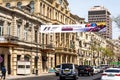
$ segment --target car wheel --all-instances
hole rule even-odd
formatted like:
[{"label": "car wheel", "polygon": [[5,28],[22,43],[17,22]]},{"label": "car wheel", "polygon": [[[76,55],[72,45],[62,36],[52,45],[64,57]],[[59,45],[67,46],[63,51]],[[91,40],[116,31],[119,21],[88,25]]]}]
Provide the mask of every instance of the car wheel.
[{"label": "car wheel", "polygon": [[90,74],[92,73],[88,73],[88,76],[92,75]]},{"label": "car wheel", "polygon": [[75,76],[73,80],[77,80],[77,76],[76,78]]},{"label": "car wheel", "polygon": [[60,80],[64,80],[64,78],[60,76]]},{"label": "car wheel", "polygon": [[56,72],[56,76],[59,76],[58,72],[57,74]]}]

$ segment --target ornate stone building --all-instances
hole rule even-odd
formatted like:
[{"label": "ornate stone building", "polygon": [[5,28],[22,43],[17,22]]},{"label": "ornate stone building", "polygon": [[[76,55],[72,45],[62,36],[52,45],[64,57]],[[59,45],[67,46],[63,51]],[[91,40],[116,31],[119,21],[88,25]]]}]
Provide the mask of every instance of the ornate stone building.
[{"label": "ornate stone building", "polygon": [[7,67],[7,74],[10,75],[17,75],[17,69],[18,61],[26,61],[30,62],[30,74],[36,73],[41,74],[39,73],[45,72],[49,69],[59,64],[64,63],[73,63],[77,64],[78,63],[77,58],[77,54],[75,48],[76,33],[60,33],[44,34],[40,32],[40,29],[41,25],[46,24],[76,24],[76,19],[73,19],[76,17],[73,17],[68,8],[68,4],[67,0],[21,0],[23,1],[15,0],[1,0],[0,3],[0,54],[3,59],[3,61],[1,61],[0,67],[4,65]]},{"label": "ornate stone building", "polygon": [[[17,75],[18,60],[19,61],[26,61],[30,62],[30,74],[47,72],[49,69],[54,67],[59,64],[64,63],[85,64],[85,61],[94,60],[95,63],[99,62],[101,62],[100,61],[102,57],[97,58],[96,56],[93,57],[94,54],[90,51],[91,44],[89,44],[89,43],[92,39],[96,41],[101,42],[101,46],[106,43],[105,40],[94,34],[93,38],[93,34],[85,33],[52,33],[45,34],[40,32],[41,26],[42,25],[52,25],[58,24],[56,25],[65,24],[73,24],[84,23],[84,18],[80,18],[76,15],[73,15],[68,8],[69,3],[65,0],[1,0],[0,3],[0,58],[3,57],[0,61],[1,62],[0,67],[4,65],[6,66],[8,75]],[[92,62],[93,63],[87,62],[92,65],[95,64]],[[96,53],[97,56],[100,53]]]}]

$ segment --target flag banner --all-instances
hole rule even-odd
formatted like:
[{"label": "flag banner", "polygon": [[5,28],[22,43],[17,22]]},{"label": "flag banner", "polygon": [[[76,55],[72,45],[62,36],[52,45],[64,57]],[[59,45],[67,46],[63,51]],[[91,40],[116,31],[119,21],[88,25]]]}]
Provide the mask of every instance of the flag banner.
[{"label": "flag banner", "polygon": [[63,33],[76,32],[102,32],[106,31],[106,27],[105,23],[101,25],[101,23],[96,24],[98,23],[88,23],[90,24],[86,24],[72,25],[41,25],[41,27],[40,32],[43,33]]}]

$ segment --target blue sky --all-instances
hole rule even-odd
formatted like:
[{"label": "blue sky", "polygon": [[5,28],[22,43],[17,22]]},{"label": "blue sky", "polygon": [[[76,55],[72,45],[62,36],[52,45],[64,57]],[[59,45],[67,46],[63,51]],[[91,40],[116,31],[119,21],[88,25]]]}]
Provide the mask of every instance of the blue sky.
[{"label": "blue sky", "polygon": [[[109,10],[111,14],[111,17],[115,16],[113,17],[115,17],[119,15],[120,15],[120,0],[68,0],[69,5],[69,9],[71,13],[76,14],[81,17],[85,18],[85,21],[87,21],[88,13],[88,11],[91,7],[100,5],[103,6]],[[120,37],[120,29],[117,28],[117,24],[116,26],[114,22],[113,23],[113,39],[117,39],[118,37],[119,35]]]}]

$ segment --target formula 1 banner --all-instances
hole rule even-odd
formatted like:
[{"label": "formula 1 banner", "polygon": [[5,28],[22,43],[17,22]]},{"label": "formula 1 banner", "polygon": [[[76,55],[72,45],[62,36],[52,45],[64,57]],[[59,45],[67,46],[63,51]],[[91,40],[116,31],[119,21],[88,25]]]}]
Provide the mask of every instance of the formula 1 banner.
[{"label": "formula 1 banner", "polygon": [[41,25],[41,31],[40,29],[41,33],[62,33],[75,32],[105,32],[106,30],[106,24],[104,23],[105,24],[101,23],[87,23],[89,24],[85,24],[73,25]]}]

